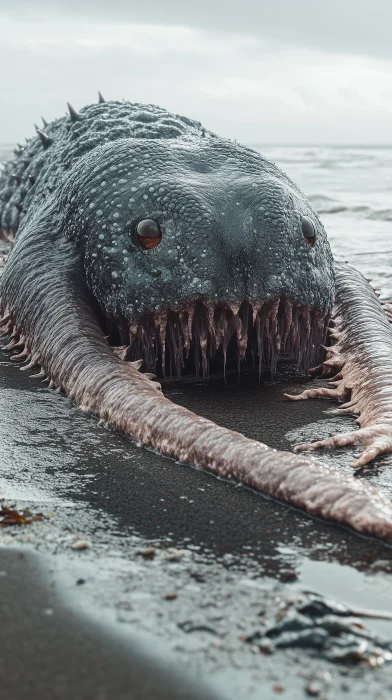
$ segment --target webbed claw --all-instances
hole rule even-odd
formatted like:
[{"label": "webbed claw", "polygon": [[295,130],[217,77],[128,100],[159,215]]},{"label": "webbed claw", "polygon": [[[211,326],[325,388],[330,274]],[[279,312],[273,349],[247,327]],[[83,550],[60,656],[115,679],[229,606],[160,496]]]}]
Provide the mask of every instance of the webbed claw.
[{"label": "webbed claw", "polygon": [[320,448],[336,448],[361,444],[364,449],[351,466],[355,469],[362,467],[381,455],[392,453],[392,335],[390,321],[392,317],[387,304],[381,305],[377,295],[360,273],[349,266],[337,264],[336,295],[332,318],[333,330],[329,338],[336,344],[326,347],[326,358],[322,365],[323,377],[328,376],[332,365],[338,373],[328,381],[329,386],[305,390],[297,395],[284,394],[286,398],[297,401],[312,398],[328,398],[344,402],[332,413],[356,415],[360,429],[334,435],[329,438],[295,446],[295,451],[313,451]]},{"label": "webbed claw", "polygon": [[320,448],[325,448],[342,447],[356,445],[362,445],[365,449],[359,456],[350,466],[355,469],[361,468],[379,456],[385,454],[392,454],[392,423],[387,423],[383,425],[372,426],[349,432],[335,434],[329,438],[311,443],[297,445],[294,449],[295,452],[306,451],[314,451]]}]

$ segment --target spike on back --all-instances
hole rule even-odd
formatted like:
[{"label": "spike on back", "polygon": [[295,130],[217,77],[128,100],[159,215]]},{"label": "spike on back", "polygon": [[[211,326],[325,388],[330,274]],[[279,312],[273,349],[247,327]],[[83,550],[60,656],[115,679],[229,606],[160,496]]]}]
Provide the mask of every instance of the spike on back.
[{"label": "spike on back", "polygon": [[52,143],[52,139],[43,131],[41,129],[37,128],[37,133],[41,140],[44,149],[48,148]]},{"label": "spike on back", "polygon": [[41,116],[41,118],[44,128],[48,127],[48,123],[45,119],[45,118]]},{"label": "spike on back", "polygon": [[71,120],[72,121],[77,121],[80,117],[79,113],[77,112],[69,102],[67,102],[67,104]]},{"label": "spike on back", "polygon": [[105,100],[101,92],[99,90],[98,92],[98,103],[105,103]]}]

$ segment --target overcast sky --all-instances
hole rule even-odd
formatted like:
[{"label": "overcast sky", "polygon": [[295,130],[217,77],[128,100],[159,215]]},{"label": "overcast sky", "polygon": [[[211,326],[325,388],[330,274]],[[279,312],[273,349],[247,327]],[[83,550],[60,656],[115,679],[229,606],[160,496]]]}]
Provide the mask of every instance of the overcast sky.
[{"label": "overcast sky", "polygon": [[77,108],[96,100],[97,89],[101,90],[106,99],[121,99],[158,104],[172,111],[198,119],[207,127],[223,135],[249,143],[341,143],[392,144],[392,0],[138,0],[0,0],[0,143],[19,141],[33,133],[33,125],[42,115],[48,120],[63,115],[67,99]]}]

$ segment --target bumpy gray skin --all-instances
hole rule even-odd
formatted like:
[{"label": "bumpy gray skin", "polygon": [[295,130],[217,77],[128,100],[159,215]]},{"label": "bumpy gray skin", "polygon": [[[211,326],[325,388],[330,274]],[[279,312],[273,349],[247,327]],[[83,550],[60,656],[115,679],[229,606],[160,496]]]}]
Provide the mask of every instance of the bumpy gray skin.
[{"label": "bumpy gray skin", "polygon": [[[392,506],[373,488],[309,458],[281,453],[219,426],[167,401],[151,374],[139,372],[141,358],[145,369],[165,368],[165,351],[169,349],[173,370],[181,374],[184,357],[194,345],[196,369],[201,360],[204,373],[216,349],[223,348],[224,362],[231,338],[236,337],[239,361],[251,349],[274,368],[280,352],[291,354],[305,370],[320,352],[335,293],[340,353],[334,365],[340,372],[337,384],[351,390],[344,376],[346,366],[358,382],[366,369],[368,387],[361,388],[361,403],[367,406],[373,374],[379,384],[366,439],[372,441],[374,415],[389,429],[392,333],[386,316],[369,285],[359,274],[343,265],[335,267],[324,229],[306,198],[280,170],[253,151],[208,132],[197,123],[151,106],[112,102],[91,106],[51,124],[6,165],[0,184],[1,231],[15,241],[1,280],[0,303],[3,333],[12,337],[7,348],[18,350],[14,358],[28,361],[27,367],[41,366],[40,375],[67,393],[83,409],[95,412],[103,423],[166,455],[246,484],[317,515],[354,527],[358,531],[392,541]],[[142,250],[133,234],[136,223],[151,217],[163,227],[162,243],[152,250]],[[359,337],[360,357],[356,357],[356,318],[367,299],[373,314],[372,332],[367,335],[365,318]],[[311,216],[318,234],[313,248],[302,234],[301,216]],[[377,434],[378,446],[369,459],[389,448]],[[323,372],[330,370],[333,349],[329,349]],[[379,359],[366,364],[364,357]]]},{"label": "bumpy gray skin", "polygon": [[[134,319],[146,311],[180,307],[200,297],[216,302],[252,301],[286,295],[294,301],[327,312],[332,306],[334,279],[332,255],[323,227],[307,199],[281,171],[256,152],[204,130],[199,123],[173,115],[158,107],[119,102],[109,102],[85,107],[75,121],[66,116],[49,125],[45,131],[52,144],[45,149],[37,136],[15,160],[7,164],[0,186],[1,229],[16,232],[33,216],[38,217],[44,200],[54,199],[57,233],[76,241],[83,256],[86,279],[90,289],[108,315]],[[146,252],[134,245],[130,234],[135,221],[150,217],[164,226],[164,240],[159,248]],[[317,226],[318,245],[311,249],[300,230],[302,214],[310,215]],[[20,214],[14,203],[24,206]]]}]

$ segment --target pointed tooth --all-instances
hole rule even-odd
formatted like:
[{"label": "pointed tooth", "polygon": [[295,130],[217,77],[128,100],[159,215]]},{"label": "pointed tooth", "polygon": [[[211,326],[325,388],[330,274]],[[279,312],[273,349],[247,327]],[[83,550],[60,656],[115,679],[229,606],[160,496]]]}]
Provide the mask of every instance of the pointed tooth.
[{"label": "pointed tooth", "polygon": [[284,313],[285,317],[285,329],[282,341],[283,347],[286,343],[287,339],[290,332],[292,321],[292,305],[290,301],[286,300],[284,301],[285,309]]},{"label": "pointed tooth", "polygon": [[223,307],[219,307],[215,310],[214,315],[215,339],[215,346],[217,350],[223,341],[224,335],[224,320],[226,311]]},{"label": "pointed tooth", "polygon": [[159,338],[161,346],[161,364],[163,375],[165,376],[166,349],[166,335],[167,317],[167,313],[163,312],[158,315],[156,321],[156,325],[159,326]]},{"label": "pointed tooth", "polygon": [[192,341],[193,327],[193,321],[195,312],[195,308],[193,304],[189,309],[188,314],[188,329],[190,341]]},{"label": "pointed tooth", "polygon": [[306,307],[302,307],[301,311],[301,315],[304,321],[305,328],[306,332],[306,340],[308,340],[310,336],[311,327],[310,318],[310,313],[308,308]]},{"label": "pointed tooth", "polygon": [[226,357],[227,349],[231,339],[235,330],[233,319],[235,317],[228,317],[227,309],[224,318],[224,326],[223,349]]},{"label": "pointed tooth", "polygon": [[212,356],[214,347],[216,342],[215,334],[214,317],[214,310],[211,304],[207,304],[207,314],[208,330],[210,341],[210,356]]},{"label": "pointed tooth", "polygon": [[204,328],[203,328],[200,335],[200,341],[199,341],[202,357],[202,364],[203,378],[207,373],[208,368],[207,349],[207,338],[206,333]]},{"label": "pointed tooth", "polygon": [[179,314],[183,337],[184,339],[184,346],[186,353],[186,357],[188,358],[191,343],[189,335],[188,320],[188,311],[184,311]]},{"label": "pointed tooth", "polygon": [[134,323],[130,323],[132,324],[129,324],[129,329],[130,347],[131,347],[136,337],[138,329],[138,325]]}]

